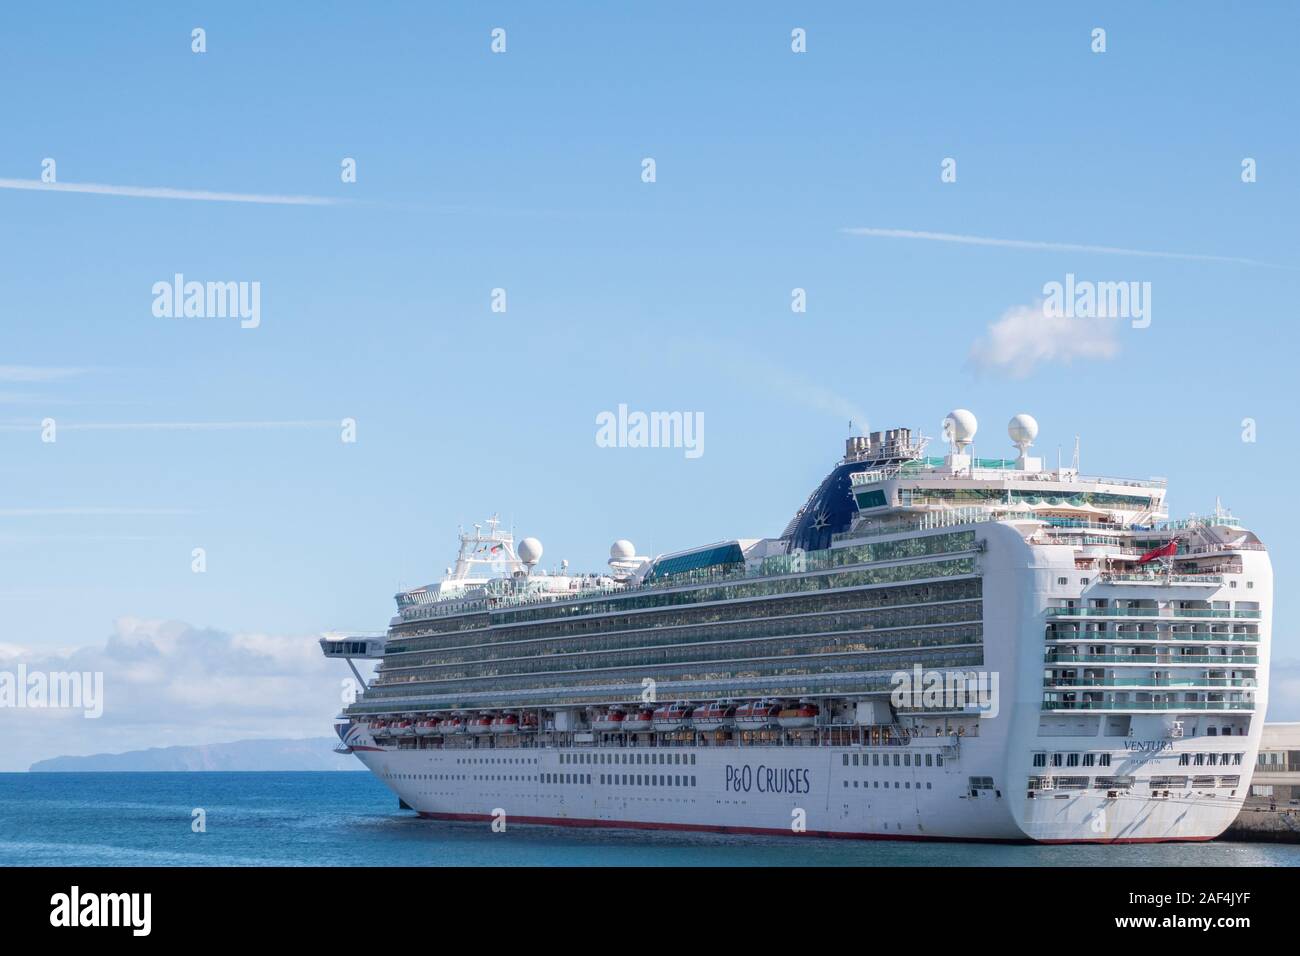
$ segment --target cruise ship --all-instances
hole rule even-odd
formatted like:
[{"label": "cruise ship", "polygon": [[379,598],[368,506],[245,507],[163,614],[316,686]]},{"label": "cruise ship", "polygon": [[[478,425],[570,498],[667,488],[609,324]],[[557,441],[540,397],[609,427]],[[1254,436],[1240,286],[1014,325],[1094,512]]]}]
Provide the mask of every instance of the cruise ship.
[{"label": "cruise ship", "polygon": [[[1169,520],[1165,480],[1086,476],[1075,460],[1051,469],[1030,453],[1039,425],[1025,413],[1008,423],[1007,459],[975,457],[976,417],[960,408],[944,418],[945,455],[927,456],[928,439],[906,427],[848,438],[845,454],[777,537],[729,539],[664,555],[640,556],[628,540],[614,542],[606,571],[571,574],[566,563],[544,571],[538,539],[516,540],[494,519],[461,534],[458,558],[439,583],[402,591],[386,634],[323,637],[324,654],[346,660],[359,683],[357,696],[336,721],[341,752],[354,754],[414,812],[440,820],[862,838],[1106,843],[1211,840],[1233,822],[1247,793],[1266,713],[1272,590],[1270,559],[1258,536],[1218,506],[1206,516]],[[368,684],[356,664],[378,660]]]}]

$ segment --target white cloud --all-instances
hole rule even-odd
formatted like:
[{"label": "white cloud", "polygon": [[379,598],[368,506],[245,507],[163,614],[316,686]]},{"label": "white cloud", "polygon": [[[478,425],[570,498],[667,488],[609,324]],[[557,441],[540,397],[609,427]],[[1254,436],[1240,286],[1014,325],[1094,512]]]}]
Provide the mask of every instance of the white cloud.
[{"label": "white cloud", "polygon": [[123,197],[229,202],[244,203],[294,205],[334,205],[343,201],[330,198],[306,195],[286,195],[235,193],[165,187],[143,187],[88,183],[46,183],[39,180],[0,178],[0,188],[22,190],[93,194]]},{"label": "white cloud", "polygon": [[0,643],[0,669],[14,671],[21,661],[31,671],[103,672],[103,716],[91,720],[74,711],[11,709],[2,711],[7,745],[0,757],[0,771],[25,770],[33,761],[61,755],[112,752],[178,745],[208,744],[260,737],[323,737],[332,734],[331,719],[342,707],[343,680],[351,675],[345,666],[322,657],[316,635],[275,635],[256,632],[231,633],[195,627],[184,622],[125,617],[117,621],[113,633],[101,644],[55,651]]},{"label": "white cloud", "polygon": [[1015,378],[1025,378],[1041,364],[1053,362],[1068,364],[1077,359],[1109,360],[1118,354],[1117,321],[1112,319],[1085,319],[1046,315],[1041,301],[1028,305],[1019,305],[1007,310],[1000,319],[989,325],[986,335],[972,346],[969,358],[979,370],[1007,374]]}]

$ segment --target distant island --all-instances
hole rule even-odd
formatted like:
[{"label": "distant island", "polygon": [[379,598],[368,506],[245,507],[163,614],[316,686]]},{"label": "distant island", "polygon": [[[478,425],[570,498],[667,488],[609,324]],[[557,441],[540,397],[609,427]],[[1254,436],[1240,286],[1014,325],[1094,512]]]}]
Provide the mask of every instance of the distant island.
[{"label": "distant island", "polygon": [[174,772],[197,771],[361,771],[365,769],[354,756],[335,754],[332,749],[339,743],[336,738],[320,737],[300,739],[255,739],[205,745],[164,747],[114,754],[100,754],[81,756],[61,756],[33,763],[28,772],[83,772],[106,771]]}]

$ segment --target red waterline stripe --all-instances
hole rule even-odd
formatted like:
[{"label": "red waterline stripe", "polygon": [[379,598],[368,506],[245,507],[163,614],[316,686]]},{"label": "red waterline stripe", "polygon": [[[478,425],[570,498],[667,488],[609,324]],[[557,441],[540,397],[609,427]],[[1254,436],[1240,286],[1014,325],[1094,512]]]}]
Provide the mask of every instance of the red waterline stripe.
[{"label": "red waterline stripe", "polygon": [[[559,818],[528,816],[510,816],[513,822],[525,824],[583,828],[609,828],[720,833],[743,835],[776,836],[809,836],[829,838],[884,841],[981,843],[986,844],[1029,844],[1036,843],[1058,845],[1083,844],[1130,844],[1192,842],[1207,842],[1215,838],[1207,836],[1168,838],[1157,837],[1092,840],[1013,838],[949,837],[924,835],[810,830],[800,834],[781,828],[669,823],[660,822],[599,820],[587,818]],[[459,822],[489,822],[495,819],[491,814],[483,814],[417,811],[422,818]]]}]

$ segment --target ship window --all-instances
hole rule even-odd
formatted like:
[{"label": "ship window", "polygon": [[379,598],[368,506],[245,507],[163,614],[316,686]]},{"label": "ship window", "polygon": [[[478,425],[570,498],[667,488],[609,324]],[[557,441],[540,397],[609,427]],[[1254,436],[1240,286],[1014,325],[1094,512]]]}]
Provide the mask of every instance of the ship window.
[{"label": "ship window", "polygon": [[927,767],[932,766],[932,754],[925,754],[925,764]]},{"label": "ship window", "polygon": [[1063,586],[1068,584],[1068,577],[1057,577],[1057,584]]},{"label": "ship window", "polygon": [[1075,767],[1079,766],[1079,753],[1069,753],[1067,756],[1067,766],[1071,767]]},{"label": "ship window", "polygon": [[[696,778],[693,774],[690,778],[691,784],[692,787],[696,786]],[[694,762],[694,755],[692,755],[692,762]]]},{"label": "ship window", "polygon": [[872,755],[872,766],[879,766],[880,762],[880,754],[876,753]]},{"label": "ship window", "polygon": [[900,755],[894,753],[893,758],[893,766],[898,767],[900,764]]},{"label": "ship window", "polygon": [[1046,754],[1041,752],[1033,754],[1032,762],[1032,766],[1037,767],[1042,767],[1046,766]]},{"label": "ship window", "polygon": [[[842,755],[842,766],[849,766],[849,756],[846,752],[846,754]],[[856,757],[854,762],[856,763]]]},{"label": "ship window", "polygon": [[941,754],[936,754],[936,766],[943,766],[943,762],[944,758]]},{"label": "ship window", "polygon": [[1059,753],[1053,753],[1051,756],[1051,766],[1055,767],[1059,767],[1063,765],[1063,754]]}]

